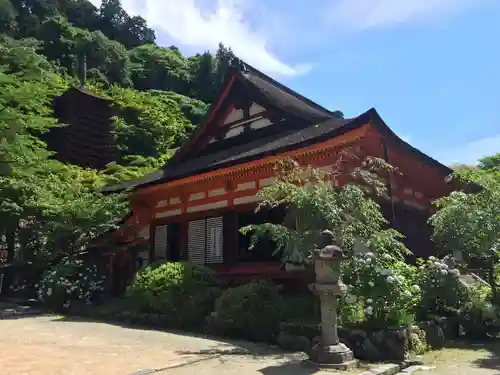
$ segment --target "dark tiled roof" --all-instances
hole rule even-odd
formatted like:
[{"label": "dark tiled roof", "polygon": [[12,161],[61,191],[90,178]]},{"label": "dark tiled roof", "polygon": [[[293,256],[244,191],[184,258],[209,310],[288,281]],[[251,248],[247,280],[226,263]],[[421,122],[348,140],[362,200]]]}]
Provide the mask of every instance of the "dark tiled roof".
[{"label": "dark tiled roof", "polygon": [[214,170],[246,162],[268,156],[307,146],[336,136],[335,133],[342,132],[343,128],[349,128],[349,124],[356,122],[358,118],[354,119],[341,119],[333,118],[319,124],[300,129],[285,130],[277,134],[261,138],[255,141],[208,155],[178,163],[171,163],[164,166],[162,170],[154,172],[139,179],[130,181],[126,181],[118,185],[103,189],[103,191],[117,191],[133,187],[145,186],[151,184],[164,182]]},{"label": "dark tiled roof", "polygon": [[233,148],[229,148],[219,152],[194,159],[190,159],[185,162],[164,166],[165,173],[164,178],[168,180],[205,172],[215,169],[229,166],[272,155],[301,147],[318,142],[325,136],[341,128],[353,120],[335,119],[331,119],[323,123],[298,130],[290,130],[279,133]]},{"label": "dark tiled roof", "polygon": [[330,139],[352,130],[364,124],[370,123],[378,129],[394,147],[402,148],[426,164],[432,165],[445,174],[450,174],[452,170],[400,139],[383,121],[375,109],[372,109],[353,119],[343,119],[333,118],[319,124],[300,129],[286,130],[274,135],[265,137],[250,143],[218,152],[214,154],[178,163],[166,165],[164,169],[145,176],[140,179],[127,181],[119,185],[113,186],[103,190],[109,192],[118,191],[130,188],[137,188],[169,181],[234,165],[304,147]]},{"label": "dark tiled roof", "polygon": [[157,170],[157,171],[147,174],[139,178],[131,180],[124,181],[119,184],[106,187],[99,190],[104,193],[109,192],[116,192],[152,183],[161,179],[164,177],[164,170]]},{"label": "dark tiled roof", "polygon": [[[308,123],[319,123],[337,117],[334,113],[306,98],[245,63],[241,62],[237,67],[230,69],[225,79],[226,83],[226,88],[230,81],[229,78],[235,75],[238,86],[243,84],[243,89],[249,92],[255,99],[259,100],[270,108],[274,107],[282,111],[290,117],[294,117],[305,120]],[[189,148],[203,132],[212,120],[214,111],[220,110],[218,106],[213,106],[202,123],[195,131],[185,144],[180,147],[174,156],[170,159],[169,163],[184,161],[189,153]],[[225,90],[221,90],[219,94],[219,99],[226,99],[225,104],[229,103],[226,98],[227,92],[224,95]]]},{"label": "dark tiled roof", "polygon": [[111,99],[101,96],[83,87],[72,87],[63,93],[60,97],[63,97],[67,95],[80,94],[99,100],[106,102],[111,102]]},{"label": "dark tiled roof", "polygon": [[308,120],[318,123],[334,117],[333,113],[275,81],[262,73],[248,66],[247,71],[240,73],[240,77],[247,83],[255,87],[260,93],[264,97],[265,101],[270,103],[281,109],[286,113],[289,113]]}]

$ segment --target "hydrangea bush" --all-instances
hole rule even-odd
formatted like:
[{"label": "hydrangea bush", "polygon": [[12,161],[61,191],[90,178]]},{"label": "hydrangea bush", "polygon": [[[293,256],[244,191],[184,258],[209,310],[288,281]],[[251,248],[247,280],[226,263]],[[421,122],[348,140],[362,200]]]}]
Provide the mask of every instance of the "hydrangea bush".
[{"label": "hydrangea bush", "polygon": [[340,298],[341,316],[343,309],[355,310],[362,308],[364,317],[357,316],[357,321],[344,323],[359,323],[362,318],[367,326],[376,328],[392,326],[398,326],[410,324],[413,320],[415,310],[420,301],[421,295],[421,287],[417,285],[415,267],[407,264],[403,261],[386,253],[376,256],[372,252],[353,257],[344,267],[344,282],[347,287],[346,293]]},{"label": "hydrangea bush", "polygon": [[90,304],[94,301],[96,297],[104,292],[106,283],[106,279],[101,273],[96,264],[87,264],[82,260],[73,257],[69,257],[64,259],[58,264],[50,268],[43,273],[41,280],[36,286],[39,300],[51,307],[58,309],[61,308],[69,308],[73,302],[79,301]]},{"label": "hydrangea bush", "polygon": [[427,260],[419,260],[418,267],[418,282],[423,292],[421,304],[421,315],[435,314],[444,315],[448,315],[450,312],[458,310],[469,298],[470,290],[459,280],[460,271],[452,265],[452,261],[448,262],[451,258],[438,259],[432,256]]}]

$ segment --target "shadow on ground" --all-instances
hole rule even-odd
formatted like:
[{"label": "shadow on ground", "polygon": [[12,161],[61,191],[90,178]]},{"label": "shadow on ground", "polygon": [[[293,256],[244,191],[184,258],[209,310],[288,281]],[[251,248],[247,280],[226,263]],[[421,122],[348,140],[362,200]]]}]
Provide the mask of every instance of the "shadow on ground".
[{"label": "shadow on ground", "polygon": [[39,306],[27,303],[22,304],[8,301],[4,300],[0,300],[0,320],[5,320],[20,319],[28,317],[38,316],[43,315],[47,313],[44,309]]},{"label": "shadow on ground", "polygon": [[264,375],[312,375],[318,372],[318,369],[311,366],[306,365],[300,361],[291,361],[280,364],[265,367],[259,370],[260,373]]},{"label": "shadow on ground", "polygon": [[482,343],[473,343],[463,344],[465,349],[472,350],[477,350],[479,349],[487,351],[486,357],[474,360],[472,363],[478,367],[488,369],[499,370],[498,374],[500,375],[500,339],[491,339],[493,340]]}]

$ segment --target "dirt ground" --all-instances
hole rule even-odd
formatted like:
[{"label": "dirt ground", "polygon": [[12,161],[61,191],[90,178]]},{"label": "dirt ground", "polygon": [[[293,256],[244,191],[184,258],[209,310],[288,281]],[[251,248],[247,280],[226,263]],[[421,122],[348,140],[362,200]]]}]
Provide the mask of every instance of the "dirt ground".
[{"label": "dirt ground", "polygon": [[125,375],[147,370],[159,370],[214,358],[220,353],[232,353],[240,348],[226,343],[195,337],[149,330],[133,329],[102,323],[70,320],[60,317],[45,316],[0,320],[0,374],[45,375],[85,375],[90,374],[115,375]]},{"label": "dirt ground", "polygon": [[[309,375],[330,374],[302,365],[303,356],[296,354],[287,354],[271,348],[248,343],[230,343],[186,335],[149,330],[128,328],[109,324],[70,319],[54,316],[39,316],[0,320],[0,374],[39,375],[147,375],[151,374],[190,375],[198,373],[205,375]],[[500,375],[500,342],[480,345],[461,345],[429,353],[424,356],[425,365],[436,365],[436,370],[416,372],[417,375]],[[349,372],[356,374],[364,372],[365,368]]]}]

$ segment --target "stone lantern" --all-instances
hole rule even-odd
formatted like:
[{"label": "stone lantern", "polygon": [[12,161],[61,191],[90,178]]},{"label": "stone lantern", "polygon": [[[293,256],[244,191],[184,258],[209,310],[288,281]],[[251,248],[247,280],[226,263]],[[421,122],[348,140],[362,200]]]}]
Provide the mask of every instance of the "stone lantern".
[{"label": "stone lantern", "polygon": [[341,280],[341,275],[340,266],[342,261],[350,258],[339,247],[334,244],[335,240],[332,231],[324,230],[321,235],[322,247],[314,251],[312,256],[316,278],[316,282],[309,285],[310,290],[320,298],[321,310],[321,342],[317,343],[312,349],[310,355],[310,360],[316,364],[327,367],[338,369],[344,369],[353,367],[357,365],[357,361],[353,359],[353,353],[345,344],[341,343],[338,336],[337,319],[337,296],[341,294],[345,291],[345,286]]}]

